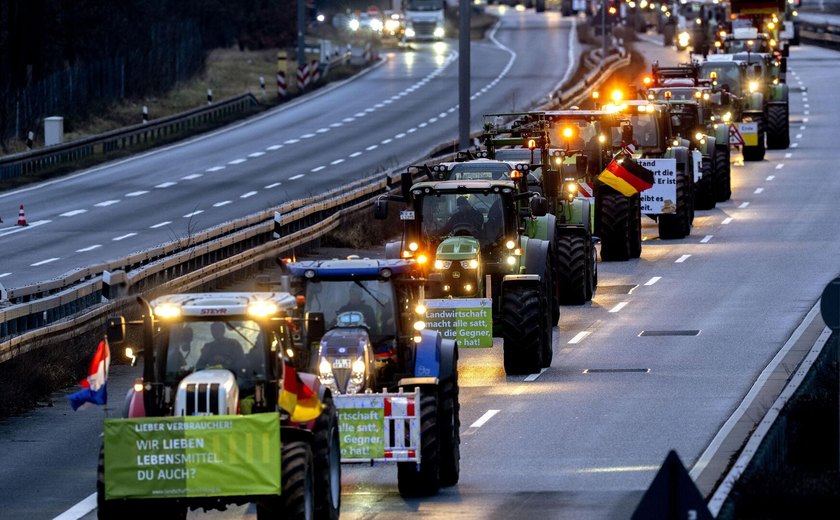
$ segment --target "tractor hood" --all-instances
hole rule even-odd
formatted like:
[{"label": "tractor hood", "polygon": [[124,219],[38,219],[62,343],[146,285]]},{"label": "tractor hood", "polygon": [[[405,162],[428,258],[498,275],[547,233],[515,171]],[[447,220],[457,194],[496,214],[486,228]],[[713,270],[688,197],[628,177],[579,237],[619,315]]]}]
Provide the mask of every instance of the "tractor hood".
[{"label": "tractor hood", "polygon": [[441,242],[437,248],[436,255],[436,259],[441,260],[466,260],[476,258],[480,250],[480,243],[476,238],[463,236],[456,236],[447,238]]},{"label": "tractor hood", "polygon": [[345,327],[332,329],[326,332],[321,340],[321,354],[328,357],[345,356],[349,356],[354,358],[364,354],[364,347],[369,341],[369,335],[367,329],[363,327]]}]

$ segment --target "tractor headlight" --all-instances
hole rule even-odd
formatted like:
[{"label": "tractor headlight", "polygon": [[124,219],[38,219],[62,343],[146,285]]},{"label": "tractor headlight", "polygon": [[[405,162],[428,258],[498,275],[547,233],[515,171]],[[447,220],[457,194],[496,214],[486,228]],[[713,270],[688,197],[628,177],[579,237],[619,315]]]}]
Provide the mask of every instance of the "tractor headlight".
[{"label": "tractor headlight", "polygon": [[355,32],[356,31],[360,28],[360,24],[359,20],[355,19],[351,19],[348,25],[350,30]]},{"label": "tractor headlight", "polygon": [[385,23],[385,27],[386,31],[392,34],[396,33],[398,30],[400,26],[400,22],[398,20],[392,19],[388,19]]},{"label": "tractor headlight", "polygon": [[479,263],[477,259],[472,259],[468,260],[462,260],[460,263],[463,269],[477,269],[479,265]]},{"label": "tractor headlight", "polygon": [[362,390],[364,386],[365,380],[366,366],[364,361],[360,356],[352,365],[350,378],[347,385],[347,394],[355,394]]},{"label": "tractor headlight", "polygon": [[681,32],[678,36],[678,42],[681,47],[687,47],[690,41],[690,34],[687,32]]},{"label": "tractor headlight", "polygon": [[516,243],[512,240],[508,240],[505,244],[506,248],[510,250],[510,249],[514,249],[516,247]]},{"label": "tractor headlight", "polygon": [[405,30],[405,36],[409,38],[413,38],[415,35],[415,30],[411,27],[407,27]]},{"label": "tractor headlight", "polygon": [[420,331],[424,330],[426,325],[424,321],[420,320],[414,322],[413,326],[414,330],[419,332]]},{"label": "tractor headlight", "polygon": [[176,318],[181,315],[181,310],[178,306],[170,304],[162,304],[155,307],[154,312],[155,316],[164,319],[172,318]]},{"label": "tractor headlight", "polygon": [[704,135],[700,132],[698,132],[695,134],[695,138],[698,142],[699,141],[703,140]]},{"label": "tractor headlight", "polygon": [[426,309],[427,310],[426,306],[422,304],[418,304],[415,308],[415,313],[423,317],[426,313]]},{"label": "tractor headlight", "polygon": [[383,23],[380,19],[376,18],[375,18],[370,21],[370,27],[373,31],[380,32],[383,30]]},{"label": "tractor headlight", "polygon": [[731,112],[726,112],[722,117],[723,122],[727,123],[730,122],[732,116]]},{"label": "tractor headlight", "polygon": [[319,366],[319,379],[322,384],[330,388],[331,391],[338,392],[336,385],[335,379],[330,362],[325,358],[322,357]]},{"label": "tractor headlight", "polygon": [[516,257],[514,256],[508,256],[506,259],[507,264],[511,266],[513,266],[516,262]]},{"label": "tractor headlight", "polygon": [[247,313],[253,317],[262,318],[276,314],[278,311],[277,305],[272,302],[266,301],[257,301],[248,305],[247,309]]},{"label": "tractor headlight", "polygon": [[758,91],[759,87],[759,82],[757,81],[749,81],[748,85],[748,89],[750,93],[754,93]]},{"label": "tractor headlight", "polygon": [[452,261],[435,260],[434,264],[434,268],[438,270],[443,270],[451,268]]}]

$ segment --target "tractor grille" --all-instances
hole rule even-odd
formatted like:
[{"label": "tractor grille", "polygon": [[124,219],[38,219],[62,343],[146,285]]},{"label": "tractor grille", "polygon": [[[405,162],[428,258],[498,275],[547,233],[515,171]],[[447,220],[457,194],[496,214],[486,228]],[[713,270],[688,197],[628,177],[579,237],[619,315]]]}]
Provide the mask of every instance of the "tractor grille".
[{"label": "tractor grille", "polygon": [[351,369],[333,369],[333,374],[335,378],[337,388],[343,393],[347,388],[347,384],[351,373]]},{"label": "tractor grille", "polygon": [[220,384],[216,383],[192,383],[186,385],[186,416],[210,414],[216,415],[220,414],[219,405],[219,394]]},{"label": "tractor grille", "polygon": [[415,31],[416,36],[426,36],[430,37],[433,36],[436,26],[436,22],[414,22],[413,27]]}]

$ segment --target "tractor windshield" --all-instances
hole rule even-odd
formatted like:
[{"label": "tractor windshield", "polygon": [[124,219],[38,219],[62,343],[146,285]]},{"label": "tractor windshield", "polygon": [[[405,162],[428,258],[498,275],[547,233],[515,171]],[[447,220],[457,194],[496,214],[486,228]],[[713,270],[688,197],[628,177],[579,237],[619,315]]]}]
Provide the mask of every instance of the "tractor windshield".
[{"label": "tractor windshield", "polygon": [[424,236],[436,241],[445,237],[455,235],[471,236],[478,239],[482,246],[491,244],[504,236],[503,199],[500,193],[462,193],[435,193],[427,195],[423,198],[421,209],[423,217],[422,226],[422,232]]},{"label": "tractor windshield", "polygon": [[561,121],[555,121],[549,130],[552,147],[567,150],[583,150],[589,152],[594,152],[598,150],[599,146],[598,139],[599,133],[599,129],[596,123],[592,121],[583,120]]},{"label": "tractor windshield", "polygon": [[508,179],[512,169],[506,162],[498,162],[476,161],[474,162],[464,162],[455,164],[451,169],[449,179],[452,180],[493,180]]},{"label": "tractor windshield", "polygon": [[[396,333],[394,318],[395,303],[393,285],[389,280],[320,280],[307,283],[305,311],[323,313],[327,328],[339,326],[365,326],[368,330],[371,342],[374,346],[386,340],[393,339]],[[354,317],[361,315],[361,323],[356,319],[346,319],[351,311]]]},{"label": "tractor windshield", "polygon": [[[659,146],[659,141],[658,137],[659,133],[657,119],[654,113],[646,113],[642,114],[635,114],[630,117],[633,130],[633,137],[636,145],[647,148],[654,148]],[[618,138],[620,141],[620,134]]]},{"label": "tractor windshield", "polygon": [[741,89],[741,73],[740,68],[736,62],[720,62],[706,61],[701,66],[701,73],[703,78],[715,80],[720,87],[727,87],[728,91],[735,94],[740,95]]},{"label": "tractor windshield", "polygon": [[536,164],[541,164],[541,157],[539,150],[533,151],[527,148],[507,148],[495,150],[495,158],[499,160],[517,163]]},{"label": "tractor windshield", "polygon": [[443,0],[407,0],[404,5],[404,9],[407,11],[435,11],[443,9]]},{"label": "tractor windshield", "polygon": [[198,370],[218,368],[228,369],[235,374],[241,394],[247,393],[249,389],[253,389],[256,381],[266,379],[264,337],[262,329],[257,322],[250,320],[204,320],[183,322],[170,325],[167,336],[167,347],[165,380],[168,385],[175,385],[188,374]]}]

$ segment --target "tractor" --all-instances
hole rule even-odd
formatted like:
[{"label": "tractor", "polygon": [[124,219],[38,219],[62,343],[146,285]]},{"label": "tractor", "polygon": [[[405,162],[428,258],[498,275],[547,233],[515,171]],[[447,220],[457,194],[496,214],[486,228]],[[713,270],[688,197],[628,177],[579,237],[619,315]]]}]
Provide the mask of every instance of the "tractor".
[{"label": "tractor", "polygon": [[[459,480],[460,441],[459,394],[457,365],[458,351],[456,340],[442,338],[440,332],[425,329],[423,304],[426,279],[416,260],[363,259],[352,256],[345,259],[281,262],[284,284],[304,300],[305,323],[320,324],[303,331],[302,355],[318,375],[322,385],[330,389],[339,412],[339,422],[342,435],[342,462],[397,462],[398,488],[402,496],[428,496],[437,493],[440,487],[455,485]],[[360,429],[352,417],[375,411],[380,416],[376,443],[367,442],[368,437],[353,435]],[[395,404],[401,405],[401,412],[396,414]]]},{"label": "tractor", "polygon": [[[338,519],[340,509],[340,479],[338,418],[332,394],[314,375],[298,372],[287,362],[294,349],[293,330],[298,312],[298,301],[287,292],[165,294],[149,302],[138,296],[142,318],[128,322],[124,316],[109,317],[107,337],[111,345],[126,344],[125,354],[133,363],[142,355],[143,375],[127,393],[123,419],[106,419],[104,444],[99,457],[97,492],[98,518],[160,517],[185,519],[188,509],[225,509],[228,504],[256,503],[257,518],[309,518],[313,511],[316,518]],[[140,342],[127,341],[126,327],[139,328]]]}]

